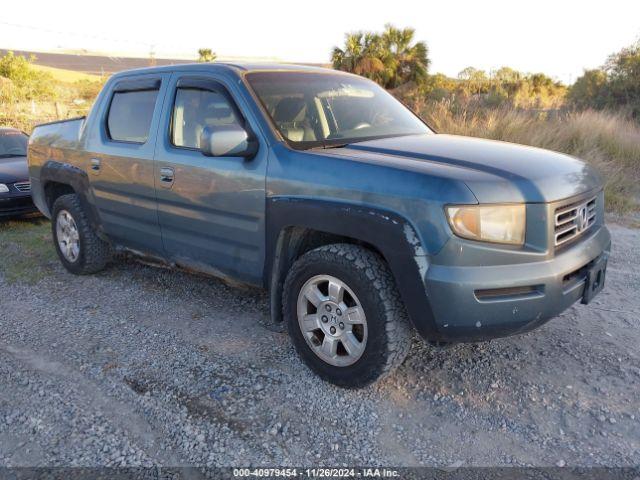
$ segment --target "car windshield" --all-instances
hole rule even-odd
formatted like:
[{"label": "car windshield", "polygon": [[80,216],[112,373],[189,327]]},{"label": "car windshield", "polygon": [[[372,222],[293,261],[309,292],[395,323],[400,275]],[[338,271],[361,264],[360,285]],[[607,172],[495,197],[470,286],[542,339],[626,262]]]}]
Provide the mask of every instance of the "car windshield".
[{"label": "car windshield", "polygon": [[388,137],[433,133],[423,122],[400,102],[372,81],[351,75],[335,73],[274,72],[255,72],[247,74],[246,78],[271,118],[274,125],[292,147],[302,149],[322,146],[327,147],[338,146],[365,140]]},{"label": "car windshield", "polygon": [[27,146],[28,136],[17,130],[0,130],[0,158],[3,158],[17,156],[27,156]]}]

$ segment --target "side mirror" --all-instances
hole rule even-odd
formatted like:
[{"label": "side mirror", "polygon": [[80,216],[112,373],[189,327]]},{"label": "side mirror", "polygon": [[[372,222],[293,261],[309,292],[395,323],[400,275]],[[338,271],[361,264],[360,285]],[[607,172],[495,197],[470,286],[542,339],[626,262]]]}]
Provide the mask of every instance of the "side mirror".
[{"label": "side mirror", "polygon": [[224,126],[206,126],[202,132],[200,145],[202,153],[207,156],[218,157],[226,157],[230,156],[248,158],[254,156],[257,151],[257,143],[245,129],[236,125],[228,125]]}]

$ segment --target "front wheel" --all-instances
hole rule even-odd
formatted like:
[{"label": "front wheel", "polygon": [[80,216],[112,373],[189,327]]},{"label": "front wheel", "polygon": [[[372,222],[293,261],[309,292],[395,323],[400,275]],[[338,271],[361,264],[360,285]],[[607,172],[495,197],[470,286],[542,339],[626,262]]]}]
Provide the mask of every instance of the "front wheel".
[{"label": "front wheel", "polygon": [[323,379],[340,386],[350,388],[361,388],[386,375],[402,363],[408,352],[410,344],[410,330],[405,311],[392,275],[384,261],[376,254],[362,247],[348,244],[335,244],[318,248],[305,254],[296,261],[287,276],[284,288],[283,309],[289,332],[297,351],[305,363]]}]

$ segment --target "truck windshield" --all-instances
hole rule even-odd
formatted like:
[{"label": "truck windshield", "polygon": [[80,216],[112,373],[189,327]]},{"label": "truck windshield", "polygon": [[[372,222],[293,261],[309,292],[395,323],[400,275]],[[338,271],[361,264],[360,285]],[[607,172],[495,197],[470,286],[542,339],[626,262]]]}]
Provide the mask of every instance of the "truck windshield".
[{"label": "truck windshield", "polygon": [[28,136],[21,132],[16,130],[0,130],[0,158],[4,158],[16,156],[27,156],[27,146]]},{"label": "truck windshield", "polygon": [[247,80],[259,98],[274,125],[284,138],[293,148],[302,149],[318,147],[333,147],[366,140],[389,137],[433,133],[423,122],[401,103],[374,82],[359,77],[337,73],[273,72],[254,72],[246,75]]}]

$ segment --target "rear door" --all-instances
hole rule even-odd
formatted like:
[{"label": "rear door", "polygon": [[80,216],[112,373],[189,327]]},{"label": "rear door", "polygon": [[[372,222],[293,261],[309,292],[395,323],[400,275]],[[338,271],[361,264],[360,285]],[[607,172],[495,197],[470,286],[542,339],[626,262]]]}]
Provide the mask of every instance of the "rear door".
[{"label": "rear door", "polygon": [[[201,75],[173,73],[161,124],[156,154],[156,190],[159,218],[166,255],[177,264],[198,270],[239,279],[250,283],[261,284],[264,259],[265,180],[268,151],[252,119],[243,113],[240,94],[231,90],[224,80],[211,74]],[[200,134],[205,126],[224,127],[233,124],[248,127],[258,138],[260,146],[255,157],[248,159],[233,157],[209,157],[200,152]]]},{"label": "rear door", "polygon": [[155,189],[154,151],[164,95],[171,74],[148,74],[125,77],[117,82],[103,98],[99,110],[102,114],[96,120],[100,125],[90,127],[91,134],[87,141],[88,170],[103,228],[117,243],[142,252],[160,256],[164,254],[158,219]]}]

